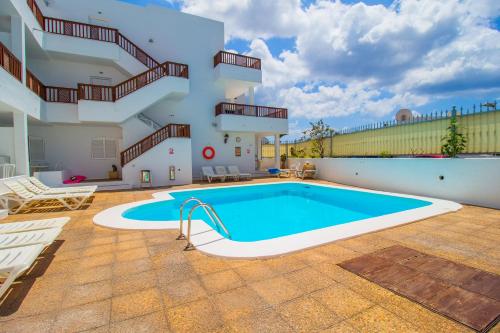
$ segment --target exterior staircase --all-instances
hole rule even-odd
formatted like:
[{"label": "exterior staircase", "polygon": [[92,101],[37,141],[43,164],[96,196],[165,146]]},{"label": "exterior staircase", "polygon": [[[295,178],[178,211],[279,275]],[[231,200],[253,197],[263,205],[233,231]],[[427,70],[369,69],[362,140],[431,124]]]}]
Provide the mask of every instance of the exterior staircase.
[{"label": "exterior staircase", "polygon": [[49,17],[44,16],[35,0],[27,0],[27,4],[33,13],[42,30],[51,34],[75,37],[85,40],[101,41],[115,44],[142,64],[151,70],[161,64],[116,29],[107,27],[72,21]]},{"label": "exterior staircase", "polygon": [[164,141],[169,138],[190,138],[190,125],[184,124],[168,124],[129,147],[121,152],[121,165],[122,167],[131,161],[137,158],[148,151]]}]

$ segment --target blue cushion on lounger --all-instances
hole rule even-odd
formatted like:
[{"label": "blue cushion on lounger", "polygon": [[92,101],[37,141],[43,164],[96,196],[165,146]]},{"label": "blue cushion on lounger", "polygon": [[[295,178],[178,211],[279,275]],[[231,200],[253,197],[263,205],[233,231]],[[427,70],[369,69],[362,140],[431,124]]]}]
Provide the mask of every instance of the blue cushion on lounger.
[{"label": "blue cushion on lounger", "polygon": [[276,168],[272,168],[268,169],[268,172],[273,175],[279,174],[280,173],[280,169]]}]

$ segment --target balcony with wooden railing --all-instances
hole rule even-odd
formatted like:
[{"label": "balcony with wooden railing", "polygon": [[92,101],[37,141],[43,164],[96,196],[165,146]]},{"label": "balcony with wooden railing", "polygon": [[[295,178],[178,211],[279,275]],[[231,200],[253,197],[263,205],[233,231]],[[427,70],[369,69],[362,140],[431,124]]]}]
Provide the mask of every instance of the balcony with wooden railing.
[{"label": "balcony with wooden railing", "polygon": [[43,100],[47,102],[62,103],[67,103],[76,104],[78,101],[78,90],[73,88],[56,87],[50,86],[45,86],[34,74],[27,70],[26,79],[26,86]]},{"label": "balcony with wooden railing", "polygon": [[7,48],[5,45],[0,42],[0,66],[13,76],[20,81],[22,81],[22,66],[21,61],[16,58]]},{"label": "balcony with wooden railing", "polygon": [[169,124],[148,136],[121,152],[121,163],[122,167],[162,142],[169,138],[190,138],[190,125],[184,124]]},{"label": "balcony with wooden railing", "polygon": [[113,102],[128,95],[153,82],[167,76],[171,76],[185,78],[189,78],[188,65],[170,62],[166,62],[114,86],[107,86],[87,84],[78,84],[79,99],[108,102]]},{"label": "balcony with wooden railing", "polygon": [[220,64],[226,64],[261,70],[261,60],[257,58],[246,56],[225,51],[219,51],[214,57],[214,67]]},{"label": "balcony with wooden railing", "polygon": [[72,21],[50,17],[45,17],[40,10],[35,0],[27,0],[28,7],[30,8],[43,30],[50,33],[93,40],[107,42],[116,44],[140,62],[149,68],[153,68],[159,65],[159,62],[157,61],[134,43],[127,38],[116,29],[107,27]]},{"label": "balcony with wooden railing", "polygon": [[215,114],[216,116],[224,114],[231,115],[273,118],[288,119],[288,110],[285,108],[279,108],[273,107],[252,105],[222,102],[215,106]]}]

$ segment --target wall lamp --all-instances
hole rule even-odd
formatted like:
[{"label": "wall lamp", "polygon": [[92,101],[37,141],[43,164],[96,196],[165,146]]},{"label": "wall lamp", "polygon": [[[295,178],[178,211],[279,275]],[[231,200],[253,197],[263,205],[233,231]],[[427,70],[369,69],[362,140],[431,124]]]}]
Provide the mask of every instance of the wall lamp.
[{"label": "wall lamp", "polygon": [[224,143],[227,144],[229,137],[230,136],[226,133],[224,136]]}]

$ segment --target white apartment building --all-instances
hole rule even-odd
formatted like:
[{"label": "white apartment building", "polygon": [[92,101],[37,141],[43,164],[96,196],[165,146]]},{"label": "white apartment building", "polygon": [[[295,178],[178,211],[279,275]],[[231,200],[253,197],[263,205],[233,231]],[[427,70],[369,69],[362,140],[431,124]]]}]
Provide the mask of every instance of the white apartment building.
[{"label": "white apartment building", "polygon": [[0,163],[15,163],[17,175],[34,173],[50,185],[58,185],[69,176],[82,175],[91,180],[106,180],[113,165],[117,166],[120,178],[111,182],[124,187],[138,187],[141,169],[151,170],[154,186],[186,184],[200,177],[201,165],[237,165],[242,172],[254,172],[259,166],[261,137],[275,135],[276,147],[279,151],[279,136],[288,132],[287,109],[254,105],[254,90],[262,81],[260,59],[224,52],[224,23],[155,6],[138,6],[114,0],[0,0],[0,116]]}]

